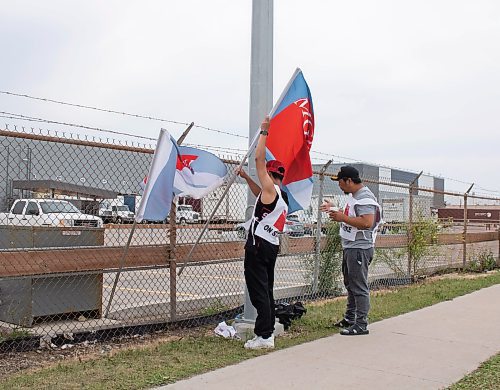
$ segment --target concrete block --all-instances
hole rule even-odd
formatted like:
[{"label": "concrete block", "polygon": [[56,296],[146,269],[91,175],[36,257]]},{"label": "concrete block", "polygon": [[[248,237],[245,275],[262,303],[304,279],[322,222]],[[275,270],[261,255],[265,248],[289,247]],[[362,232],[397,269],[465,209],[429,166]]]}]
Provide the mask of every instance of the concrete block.
[{"label": "concrete block", "polygon": [[[237,319],[232,325],[236,329],[236,334],[241,340],[246,341],[253,338],[255,336],[254,331],[255,322],[253,321],[241,319]],[[277,337],[284,333],[284,326],[280,323],[277,320],[275,324],[274,336]]]}]

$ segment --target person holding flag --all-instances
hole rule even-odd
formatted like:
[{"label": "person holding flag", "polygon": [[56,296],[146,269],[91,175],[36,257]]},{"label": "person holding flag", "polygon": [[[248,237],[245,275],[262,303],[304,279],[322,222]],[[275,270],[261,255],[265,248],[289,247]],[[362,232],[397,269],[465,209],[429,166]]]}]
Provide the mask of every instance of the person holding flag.
[{"label": "person holding flag", "polygon": [[248,232],[248,236],[245,248],[244,271],[245,279],[251,303],[258,310],[254,329],[255,337],[245,343],[244,348],[252,349],[274,348],[274,333],[275,315],[273,290],[274,286],[274,270],[279,248],[279,233],[283,232],[288,210],[288,199],[285,192],[280,189],[285,173],[285,169],[279,160],[271,160],[266,163],[266,142],[270,125],[268,116],[261,125],[261,132],[255,152],[256,169],[260,185],[253,181],[243,169],[238,170],[239,175],[246,180],[253,194],[257,197],[252,217],[245,225]]}]

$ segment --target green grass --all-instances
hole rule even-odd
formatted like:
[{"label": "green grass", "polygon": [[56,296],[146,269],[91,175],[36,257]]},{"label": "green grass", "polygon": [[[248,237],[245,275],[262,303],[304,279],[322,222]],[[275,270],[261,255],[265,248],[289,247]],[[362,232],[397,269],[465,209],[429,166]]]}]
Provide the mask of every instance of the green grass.
[{"label": "green grass", "polygon": [[500,389],[500,353],[482,364],[477,370],[463,378],[461,381],[449,387],[449,390],[474,390],[478,389],[485,390],[493,390]]},{"label": "green grass", "polygon": [[[118,352],[114,355],[81,362],[70,362],[60,363],[52,367],[28,372],[19,373],[0,382],[0,389],[79,389],[142,389],[169,383],[198,374],[239,362],[246,359],[271,352],[255,351],[247,351],[242,346],[242,342],[220,338],[200,332],[200,336],[191,336],[154,346]],[[443,279],[402,288],[389,293],[373,295],[370,316],[372,322],[399,315],[500,283],[500,272],[496,272],[484,277],[472,279]],[[303,318],[295,322],[285,336],[277,339],[277,350],[334,334],[336,330],[329,327],[333,320],[341,317],[345,307],[345,300],[339,299],[319,304],[307,305],[308,311]]]}]

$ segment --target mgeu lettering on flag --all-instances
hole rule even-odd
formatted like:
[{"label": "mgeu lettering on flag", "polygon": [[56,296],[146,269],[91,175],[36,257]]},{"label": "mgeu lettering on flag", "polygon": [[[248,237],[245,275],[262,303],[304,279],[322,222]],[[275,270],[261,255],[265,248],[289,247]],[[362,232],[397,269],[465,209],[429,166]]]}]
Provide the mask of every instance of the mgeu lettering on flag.
[{"label": "mgeu lettering on flag", "polygon": [[271,116],[269,134],[266,144],[266,161],[275,159],[281,161],[285,168],[285,174],[282,188],[287,193],[289,202],[289,213],[302,209],[306,209],[310,203],[313,186],[313,172],[309,153],[311,148],[314,134],[314,115],[312,99],[309,88],[300,69],[297,69],[280,99]]}]

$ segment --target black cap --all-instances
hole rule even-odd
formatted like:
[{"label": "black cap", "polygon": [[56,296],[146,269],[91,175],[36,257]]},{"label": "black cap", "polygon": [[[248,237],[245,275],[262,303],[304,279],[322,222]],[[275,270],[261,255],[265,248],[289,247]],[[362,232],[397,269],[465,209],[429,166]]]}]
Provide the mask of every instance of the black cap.
[{"label": "black cap", "polygon": [[359,172],[357,169],[351,166],[342,166],[336,176],[338,176],[336,178],[332,177],[331,179],[337,181],[341,179],[348,179],[346,178],[355,179],[360,179]]}]

